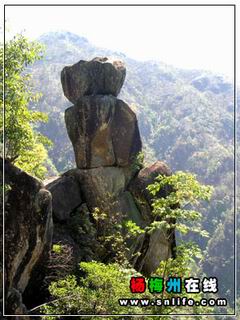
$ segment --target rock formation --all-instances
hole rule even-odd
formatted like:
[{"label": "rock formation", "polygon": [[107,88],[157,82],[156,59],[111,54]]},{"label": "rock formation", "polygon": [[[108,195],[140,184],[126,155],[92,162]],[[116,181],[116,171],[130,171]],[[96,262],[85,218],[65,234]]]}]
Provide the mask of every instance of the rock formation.
[{"label": "rock formation", "polygon": [[17,314],[26,314],[26,308],[22,300],[22,294],[28,285],[30,280],[37,268],[39,269],[46,262],[51,245],[53,227],[52,220],[52,198],[50,192],[44,189],[43,184],[23,171],[12,165],[9,161],[5,160],[5,182],[9,188],[7,192],[7,198],[5,202],[5,277],[5,313],[10,315]]},{"label": "rock formation", "polygon": [[[116,97],[122,87],[126,72],[124,65],[121,61],[112,61],[107,58],[96,58],[91,61],[81,61],[72,66],[64,68],[61,75],[62,86],[65,95],[74,105],[65,110],[65,120],[68,134],[73,146],[77,168],[65,173],[61,178],[46,187],[52,192],[54,204],[56,196],[56,207],[53,203],[53,216],[59,222],[65,219],[67,224],[71,219],[71,212],[77,204],[79,208],[84,204],[89,216],[92,211],[97,207],[112,214],[120,212],[141,227],[145,227],[153,221],[151,210],[151,197],[146,188],[148,184],[152,183],[157,175],[170,175],[172,171],[163,163],[158,161],[154,164],[139,171],[137,160],[142,147],[136,115],[125,102]],[[147,275],[156,270],[159,262],[171,256],[174,238],[168,240],[168,236],[163,231],[159,230],[149,235],[143,235],[131,246],[132,254],[141,251],[140,257],[131,259],[132,264],[140,271]],[[63,199],[74,188],[75,192],[74,201],[70,204],[60,205],[59,197]],[[61,187],[64,191],[66,183],[66,177],[71,178],[72,186],[68,186],[65,195],[60,195],[56,188]],[[158,196],[166,196],[170,190],[164,190]],[[93,253],[93,247],[90,243],[86,251]],[[90,220],[87,221],[94,231],[94,226]],[[90,261],[90,255],[84,258]]]},{"label": "rock formation", "polygon": [[[125,79],[126,71],[124,64],[120,61],[113,61],[107,58],[96,58],[91,61],[81,61],[72,66],[63,68],[61,78],[64,94],[74,104],[65,111],[65,120],[68,134],[73,146],[77,167],[45,183],[45,187],[37,180],[6,161],[5,166],[5,182],[11,187],[7,193],[5,219],[5,275],[6,311],[10,314],[27,314],[26,304],[28,308],[36,307],[30,299],[35,296],[45,272],[44,282],[46,287],[53,281],[62,277],[74,271],[80,261],[102,260],[98,237],[99,230],[93,218],[93,213],[96,207],[103,212],[107,212],[112,217],[118,215],[134,222],[143,229],[155,220],[151,212],[151,196],[146,189],[147,185],[153,182],[157,175],[170,175],[171,171],[164,163],[159,161],[152,165],[141,169],[138,157],[142,147],[136,116],[127,103],[117,98]],[[142,233],[135,242],[129,242],[131,255],[128,259],[136,269],[147,276],[156,270],[160,261],[172,256],[175,244],[174,233],[168,234],[158,229],[150,234]],[[54,256],[52,251],[48,260],[49,251],[52,246],[52,239],[54,244],[59,243],[64,247],[65,255]],[[168,188],[159,192],[158,197],[166,197],[172,190]],[[52,268],[57,260],[58,270],[52,270]],[[52,215],[53,213],[54,231],[52,225]]]}]

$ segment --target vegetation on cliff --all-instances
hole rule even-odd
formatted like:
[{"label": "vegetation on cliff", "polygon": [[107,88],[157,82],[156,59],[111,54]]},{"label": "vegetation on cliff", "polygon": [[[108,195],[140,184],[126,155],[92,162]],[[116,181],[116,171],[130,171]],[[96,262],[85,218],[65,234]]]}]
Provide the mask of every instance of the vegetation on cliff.
[{"label": "vegetation on cliff", "polygon": [[[31,83],[31,75],[27,67],[43,57],[43,46],[37,42],[30,42],[25,36],[19,35],[5,43],[5,50],[4,73],[5,71],[4,100],[5,109],[4,118],[1,116],[0,125],[3,129],[3,118],[5,127],[5,155],[11,162],[27,172],[39,178],[44,178],[47,171],[46,164],[49,160],[46,147],[52,144],[49,139],[36,130],[37,125],[41,122],[47,122],[48,118],[46,114],[36,109],[36,104],[40,98],[39,94],[34,93]],[[3,88],[1,85],[1,106],[3,106]],[[3,83],[3,69],[1,68],[0,78]],[[0,54],[2,60],[3,58],[3,47],[1,47]],[[3,131],[1,128],[1,140],[3,143]],[[29,107],[29,103],[33,103],[30,111]]]}]

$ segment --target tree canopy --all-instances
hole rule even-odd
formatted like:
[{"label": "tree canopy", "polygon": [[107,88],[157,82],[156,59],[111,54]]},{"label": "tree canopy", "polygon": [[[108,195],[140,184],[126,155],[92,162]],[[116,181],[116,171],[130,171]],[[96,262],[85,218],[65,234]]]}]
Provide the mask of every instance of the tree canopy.
[{"label": "tree canopy", "polygon": [[13,38],[5,43],[5,51],[1,45],[0,52],[1,58],[4,59],[4,70],[2,66],[0,74],[1,82],[5,84],[1,88],[1,106],[3,106],[3,96],[4,98],[4,116],[1,120],[1,141],[5,143],[5,156],[13,163],[27,172],[39,178],[43,178],[47,171],[45,166],[48,156],[46,147],[51,144],[50,140],[41,134],[36,130],[39,122],[47,122],[48,116],[42,112],[28,109],[29,103],[36,104],[40,95],[34,92],[30,81],[31,77],[27,67],[43,57],[44,47],[35,41],[29,41],[24,35],[17,35]]}]

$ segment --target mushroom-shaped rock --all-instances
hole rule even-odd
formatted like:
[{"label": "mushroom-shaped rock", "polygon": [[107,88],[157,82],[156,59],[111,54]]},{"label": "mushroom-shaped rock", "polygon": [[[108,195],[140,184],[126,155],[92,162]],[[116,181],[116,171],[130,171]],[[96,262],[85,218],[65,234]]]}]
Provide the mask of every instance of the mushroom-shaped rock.
[{"label": "mushroom-shaped rock", "polygon": [[64,93],[64,94],[71,102],[75,104],[80,97],[88,95],[105,94],[110,94],[114,96],[118,95],[121,89],[125,79],[126,73],[126,69],[122,61],[118,60],[112,60],[106,57],[97,57],[90,61],[81,60],[77,63],[71,66],[67,66],[62,70],[61,75],[61,81]]}]

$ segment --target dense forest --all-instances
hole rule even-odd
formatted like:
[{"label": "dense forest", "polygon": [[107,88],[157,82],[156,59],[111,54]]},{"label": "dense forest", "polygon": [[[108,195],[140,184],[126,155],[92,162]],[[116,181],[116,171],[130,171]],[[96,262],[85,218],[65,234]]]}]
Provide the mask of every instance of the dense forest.
[{"label": "dense forest", "polygon": [[[82,59],[88,60],[98,56],[110,56],[125,61],[127,72],[126,79],[119,98],[127,102],[136,114],[143,144],[144,165],[148,165],[158,160],[166,162],[173,172],[181,171],[194,174],[199,182],[213,187],[213,193],[210,203],[202,202],[197,203],[197,211],[201,212],[202,218],[199,230],[206,230],[209,237],[201,237],[199,233],[191,232],[190,222],[186,222],[186,228],[190,228],[186,236],[181,230],[176,233],[177,246],[181,247],[180,240],[195,241],[202,251],[202,257],[195,258],[192,262],[192,272],[198,264],[197,276],[214,276],[218,278],[219,286],[218,296],[227,298],[230,306],[233,307],[234,291],[234,248],[233,244],[234,236],[234,189],[234,85],[222,76],[201,70],[182,70],[157,61],[148,61],[144,62],[131,59],[121,53],[101,48],[97,48],[86,39],[68,32],[52,32],[41,36],[38,40],[45,49],[43,56],[25,71],[32,75],[31,82],[33,91],[41,94],[36,101],[25,96],[25,100],[29,103],[30,113],[25,118],[32,123],[35,131],[29,135],[32,139],[27,143],[35,144],[35,149],[29,154],[23,154],[16,164],[27,171],[30,168],[24,168],[24,163],[26,159],[34,164],[34,154],[39,154],[44,167],[37,165],[30,170],[36,176],[47,180],[55,176],[75,167],[74,152],[65,127],[64,110],[71,105],[63,95],[60,80],[60,73],[64,66],[73,64]],[[123,271],[102,265],[89,265],[82,263],[82,270],[90,276],[84,281],[88,290],[82,293],[84,302],[89,294],[90,279],[94,272],[98,273],[100,281],[105,281],[103,274],[119,274]],[[71,291],[78,290],[78,286],[74,277],[69,277],[64,284],[52,285],[50,292],[57,297],[62,295],[61,286]],[[40,50],[40,46],[35,48],[35,55],[27,63],[31,64],[36,58],[37,54]],[[52,312],[51,307],[46,307],[45,311]],[[55,253],[62,249],[55,246]],[[207,195],[201,190],[203,199]],[[63,311],[68,306],[62,306]],[[124,290],[123,286],[117,290]],[[239,137],[239,131],[235,134]],[[16,144],[16,148],[22,149]],[[7,103],[12,104],[10,99]]]}]

